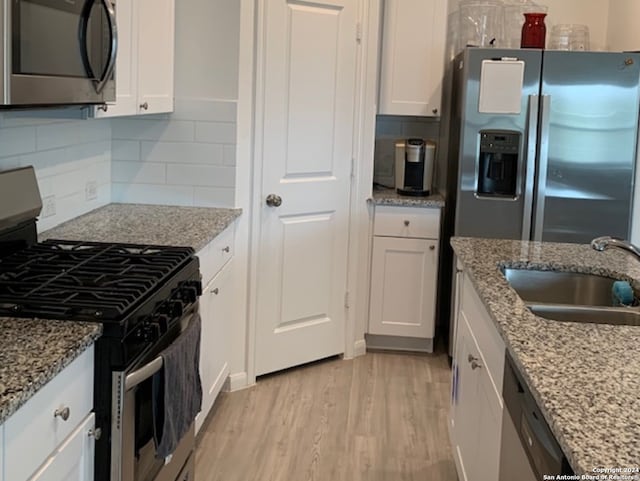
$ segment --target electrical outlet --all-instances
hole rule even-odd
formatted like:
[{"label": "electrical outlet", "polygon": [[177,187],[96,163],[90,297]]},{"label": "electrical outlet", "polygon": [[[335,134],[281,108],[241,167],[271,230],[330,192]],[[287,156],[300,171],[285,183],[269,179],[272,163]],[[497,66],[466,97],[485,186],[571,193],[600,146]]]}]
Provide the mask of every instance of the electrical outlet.
[{"label": "electrical outlet", "polygon": [[43,203],[42,213],[41,214],[42,218],[45,218],[53,216],[56,214],[56,200],[55,195],[49,195],[51,196],[46,196],[42,199]]},{"label": "electrical outlet", "polygon": [[85,197],[87,201],[94,200],[97,198],[97,182],[93,180],[94,181],[89,181],[86,183],[85,190]]}]

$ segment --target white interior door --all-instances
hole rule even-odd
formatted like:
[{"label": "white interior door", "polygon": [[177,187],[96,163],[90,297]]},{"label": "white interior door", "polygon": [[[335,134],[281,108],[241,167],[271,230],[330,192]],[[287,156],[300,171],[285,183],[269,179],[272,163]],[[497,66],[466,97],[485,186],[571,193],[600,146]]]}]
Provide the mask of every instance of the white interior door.
[{"label": "white interior door", "polygon": [[[256,374],[260,375],[344,352],[344,335],[348,232],[348,217],[352,147],[356,48],[356,0],[264,0],[262,17],[261,82],[258,95],[258,105],[262,112],[258,125],[262,157],[262,189],[261,228],[258,252],[256,342],[255,364]],[[270,194],[278,197],[271,207],[265,203]]]}]

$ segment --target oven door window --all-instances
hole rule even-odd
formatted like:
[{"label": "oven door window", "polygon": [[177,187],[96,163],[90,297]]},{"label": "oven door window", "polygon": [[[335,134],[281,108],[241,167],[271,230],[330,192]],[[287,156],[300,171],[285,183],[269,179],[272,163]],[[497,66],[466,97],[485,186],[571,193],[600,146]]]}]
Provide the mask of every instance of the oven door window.
[{"label": "oven door window", "polygon": [[12,74],[99,79],[105,71],[110,49],[110,34],[107,15],[104,5],[101,0],[14,0],[12,12]]}]

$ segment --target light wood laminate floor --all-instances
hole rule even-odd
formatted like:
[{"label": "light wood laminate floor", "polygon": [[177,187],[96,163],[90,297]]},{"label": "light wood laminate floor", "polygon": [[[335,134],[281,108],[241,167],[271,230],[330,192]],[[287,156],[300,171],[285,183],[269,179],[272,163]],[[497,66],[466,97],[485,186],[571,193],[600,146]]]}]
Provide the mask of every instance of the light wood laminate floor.
[{"label": "light wood laminate floor", "polygon": [[450,377],[446,354],[422,355],[376,352],[351,360],[331,359],[260,378],[256,386],[239,392],[221,394],[198,438],[196,461],[196,481],[457,481],[448,438],[447,423]]}]

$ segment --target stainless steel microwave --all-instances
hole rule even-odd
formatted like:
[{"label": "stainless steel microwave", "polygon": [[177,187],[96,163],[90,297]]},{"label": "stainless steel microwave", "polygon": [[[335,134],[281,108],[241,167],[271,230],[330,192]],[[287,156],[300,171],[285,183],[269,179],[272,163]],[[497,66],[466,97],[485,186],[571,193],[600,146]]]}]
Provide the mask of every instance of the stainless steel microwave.
[{"label": "stainless steel microwave", "polygon": [[118,43],[115,13],[115,0],[0,0],[2,7],[0,14],[3,47],[0,51],[4,53],[0,67],[3,71],[0,77],[1,97],[0,106],[36,106],[82,104],[97,104],[115,100],[115,83],[114,70]]}]

